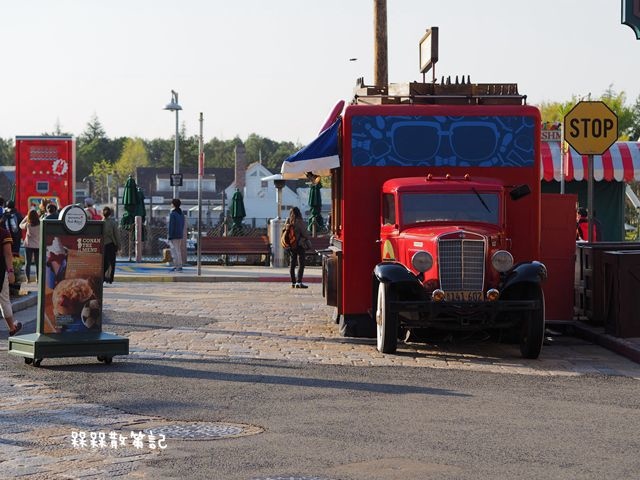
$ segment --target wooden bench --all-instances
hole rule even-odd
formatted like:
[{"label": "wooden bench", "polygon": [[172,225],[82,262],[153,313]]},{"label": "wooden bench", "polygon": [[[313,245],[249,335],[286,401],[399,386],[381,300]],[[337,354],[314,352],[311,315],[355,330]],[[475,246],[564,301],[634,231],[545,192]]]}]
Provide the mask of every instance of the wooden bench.
[{"label": "wooden bench", "polygon": [[328,249],[330,242],[330,235],[321,235],[323,236],[311,237],[310,239],[311,245],[311,249],[306,251],[306,265],[321,265],[321,257],[319,251]]},{"label": "wooden bench", "polygon": [[270,266],[271,246],[268,237],[263,235],[256,237],[236,237],[232,236],[224,237],[213,237],[207,236],[201,238],[201,255],[225,255],[225,265],[228,265],[228,255],[265,255],[265,266]]}]

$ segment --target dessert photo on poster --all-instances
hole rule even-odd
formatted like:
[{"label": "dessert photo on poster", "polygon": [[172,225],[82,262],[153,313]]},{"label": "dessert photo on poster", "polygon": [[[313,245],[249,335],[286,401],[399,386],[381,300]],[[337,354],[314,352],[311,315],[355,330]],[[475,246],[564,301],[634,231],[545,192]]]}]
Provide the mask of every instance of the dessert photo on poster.
[{"label": "dessert photo on poster", "polygon": [[45,304],[45,312],[44,333],[87,332],[100,332],[102,327],[101,316],[103,246],[101,237],[82,237],[60,234],[46,235],[45,278],[44,292]]}]

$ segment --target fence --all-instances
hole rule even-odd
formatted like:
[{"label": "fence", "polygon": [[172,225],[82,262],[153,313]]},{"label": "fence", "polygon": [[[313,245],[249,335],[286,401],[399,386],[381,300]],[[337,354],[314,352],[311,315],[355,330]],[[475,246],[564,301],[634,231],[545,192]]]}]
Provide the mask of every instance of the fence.
[{"label": "fence", "polygon": [[[270,219],[260,218],[245,218],[240,229],[234,229],[231,220],[225,223],[207,224],[202,226],[201,235],[213,237],[229,236],[244,237],[251,237],[268,236],[268,225]],[[150,225],[144,225],[144,236],[142,256],[142,262],[160,262],[165,261],[164,249],[168,249],[167,236],[167,225],[165,220],[154,219]],[[201,260],[202,264],[222,264],[226,262],[235,264],[258,265],[264,264],[264,259],[259,255],[209,255],[201,254]],[[119,259],[135,259],[135,242],[134,231],[120,228],[121,248],[119,254]],[[197,260],[197,229],[189,226],[186,243],[187,249],[187,262],[195,264]],[[307,255],[307,265],[321,265],[320,255]]]},{"label": "fence", "polygon": [[[151,225],[144,225],[144,236],[142,256],[142,262],[160,262],[164,260],[164,250],[168,248],[167,237],[167,226],[166,221],[154,219]],[[240,229],[233,228],[232,222],[203,225],[201,231],[201,235],[214,237],[227,236],[248,237],[256,237],[268,234],[267,227],[259,227],[255,225],[268,225],[268,219],[245,218]],[[134,229],[128,230],[120,228],[121,247],[118,258],[127,259],[135,259],[135,246]],[[197,229],[189,226],[187,240],[187,262],[194,264],[197,260]],[[219,255],[202,255],[200,260],[204,263],[221,263],[225,260]],[[246,257],[235,259],[237,263],[254,264],[260,264],[260,259]]]}]

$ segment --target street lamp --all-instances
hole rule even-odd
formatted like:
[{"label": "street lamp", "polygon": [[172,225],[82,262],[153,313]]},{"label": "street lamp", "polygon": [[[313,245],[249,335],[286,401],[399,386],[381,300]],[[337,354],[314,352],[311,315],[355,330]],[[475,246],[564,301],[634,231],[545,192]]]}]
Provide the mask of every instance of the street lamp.
[{"label": "street lamp", "polygon": [[[164,108],[164,110],[175,111],[176,117],[175,145],[174,156],[174,162],[173,171],[174,175],[179,173],[179,127],[178,112],[183,109],[178,103],[178,94],[175,90],[171,90],[171,101]],[[179,198],[178,191],[177,176],[172,176],[173,182],[173,198]]]}]

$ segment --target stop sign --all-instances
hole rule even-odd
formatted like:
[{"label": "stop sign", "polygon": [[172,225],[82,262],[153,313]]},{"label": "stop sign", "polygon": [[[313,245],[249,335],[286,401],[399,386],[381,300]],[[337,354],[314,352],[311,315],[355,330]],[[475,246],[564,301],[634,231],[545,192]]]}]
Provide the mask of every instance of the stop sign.
[{"label": "stop sign", "polygon": [[604,103],[600,101],[583,101],[576,104],[573,108],[564,118],[564,139],[581,155],[601,155],[618,139],[618,120],[616,114]]}]

